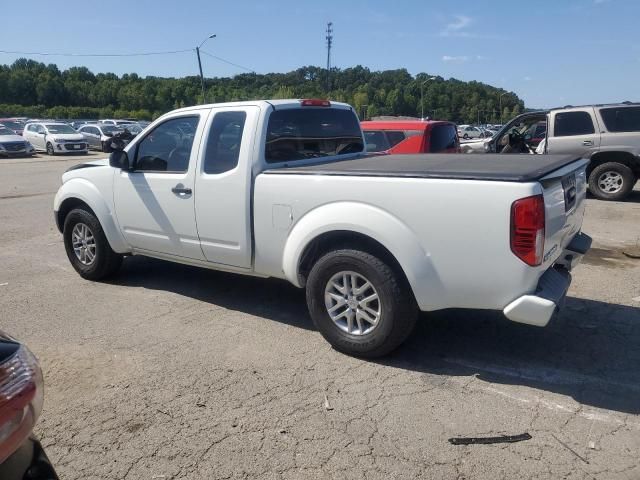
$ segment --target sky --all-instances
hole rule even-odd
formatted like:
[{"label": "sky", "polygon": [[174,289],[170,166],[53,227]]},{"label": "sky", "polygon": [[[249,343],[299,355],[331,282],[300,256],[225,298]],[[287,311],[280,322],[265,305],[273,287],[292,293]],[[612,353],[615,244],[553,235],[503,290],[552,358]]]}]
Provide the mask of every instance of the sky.
[{"label": "sky", "polygon": [[[3,27],[0,33],[0,51],[81,54],[113,54],[189,50],[182,53],[129,57],[48,56],[0,53],[0,64],[9,64],[21,56],[57,65],[62,69],[72,66],[87,66],[91,71],[178,77],[199,73],[194,48],[212,33],[217,37],[204,43],[202,60],[205,77],[228,76],[246,72],[241,66],[260,73],[287,72],[305,65],[326,65],[325,23],[333,22],[334,35],[332,64],[343,69],[360,64],[374,70],[405,68],[412,74],[423,72],[448,78],[481,81],[516,93],[530,108],[624,101],[640,101],[640,37],[637,32],[640,15],[640,0],[484,0],[328,0],[311,2],[303,0],[143,0],[75,1],[30,0],[27,13],[23,2],[8,2],[2,7]],[[210,54],[235,64],[224,63]]]}]

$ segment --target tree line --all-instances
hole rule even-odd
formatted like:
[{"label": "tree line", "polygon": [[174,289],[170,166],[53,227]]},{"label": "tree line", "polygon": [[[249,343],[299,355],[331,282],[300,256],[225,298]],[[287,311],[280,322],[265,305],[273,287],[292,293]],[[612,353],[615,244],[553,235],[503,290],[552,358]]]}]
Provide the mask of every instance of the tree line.
[{"label": "tree line", "polygon": [[[413,76],[405,69],[374,71],[362,66],[342,69],[334,68],[330,70],[313,66],[308,66],[286,73],[270,73],[266,74],[246,73],[231,77],[205,78],[206,103],[276,98],[322,98],[351,103],[362,119],[385,115],[420,116],[449,120],[459,123],[500,123],[524,111],[524,102],[513,93],[476,81],[466,82],[423,73]],[[112,73],[92,73],[87,67],[72,67],[62,71],[55,65],[22,58],[9,65],[0,65],[0,115],[59,118],[102,118],[107,117],[152,119],[172,109],[203,103],[199,77],[167,78],[151,76],[141,77],[134,73],[118,76]]]}]

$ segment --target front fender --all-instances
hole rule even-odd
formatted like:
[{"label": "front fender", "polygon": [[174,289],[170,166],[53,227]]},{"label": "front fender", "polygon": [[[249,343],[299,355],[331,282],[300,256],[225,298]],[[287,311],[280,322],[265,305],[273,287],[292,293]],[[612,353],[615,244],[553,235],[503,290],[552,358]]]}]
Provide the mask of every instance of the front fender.
[{"label": "front fender", "polygon": [[388,212],[373,206],[356,202],[337,202],[318,207],[305,214],[293,227],[286,241],[283,256],[283,271],[287,279],[298,287],[302,286],[298,276],[302,254],[307,246],[315,239],[323,234],[336,231],[349,231],[368,236],[382,245],[395,257],[405,274],[420,308],[424,310],[432,310],[438,307],[438,298],[442,298],[443,287],[429,254],[412,230],[402,221]]},{"label": "front fender", "polygon": [[90,207],[97,217],[101,225],[107,239],[112,249],[118,253],[127,253],[131,250],[120,231],[111,209],[102,195],[96,186],[88,180],[81,178],[74,178],[65,182],[58,191],[54,199],[54,212],[58,213],[66,200],[77,199],[85,203]]}]

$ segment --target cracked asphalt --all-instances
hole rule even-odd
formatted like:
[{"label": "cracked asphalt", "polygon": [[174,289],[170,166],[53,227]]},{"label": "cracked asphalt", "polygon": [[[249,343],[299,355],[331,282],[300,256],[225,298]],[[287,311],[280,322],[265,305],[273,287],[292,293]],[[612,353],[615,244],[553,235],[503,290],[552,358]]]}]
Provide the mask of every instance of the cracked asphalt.
[{"label": "cracked asphalt", "polygon": [[[306,312],[303,292],[281,281],[255,279],[183,266],[141,257],[127,258],[119,275],[107,284],[83,281],[69,265],[52,218],[52,201],[63,171],[83,158],[42,157],[0,162],[0,328],[25,341],[39,358],[45,375],[45,406],[36,431],[62,479],[325,479],[515,479],[638,479],[640,470],[640,262],[623,254],[640,240],[640,189],[624,204],[589,200],[584,228],[595,240],[593,251],[574,272],[574,280],[563,313],[546,329],[513,324],[494,313],[457,310],[424,315],[412,337],[396,354],[376,362],[350,358],[332,350],[315,330]],[[453,446],[449,437],[511,435],[529,432],[533,439],[513,444]]]}]

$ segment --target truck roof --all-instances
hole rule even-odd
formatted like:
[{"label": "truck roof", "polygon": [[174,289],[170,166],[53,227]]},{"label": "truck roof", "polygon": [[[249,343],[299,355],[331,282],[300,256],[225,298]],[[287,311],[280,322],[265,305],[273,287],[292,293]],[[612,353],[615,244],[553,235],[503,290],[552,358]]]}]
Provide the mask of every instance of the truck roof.
[{"label": "truck roof", "polygon": [[[301,107],[301,102],[306,99],[275,99],[271,100],[255,100],[232,102],[216,103],[186,107],[177,110],[173,110],[171,113],[178,111],[184,111],[186,112],[205,107],[228,107],[259,106],[271,106],[277,109],[278,107],[285,108],[290,108]],[[353,109],[350,105],[345,103],[332,101],[330,99],[330,107],[332,108]],[[311,107],[304,107],[307,108],[328,108],[313,106]]]},{"label": "truck roof", "polygon": [[481,159],[472,159],[469,154],[418,154],[406,155],[398,154],[396,155],[363,155],[356,158],[313,165],[278,167],[266,170],[264,174],[298,174],[313,175],[393,177],[447,179],[480,180],[527,183],[536,181],[556,170],[582,158],[575,155],[531,155],[527,154],[515,155],[490,154],[482,155]]}]

